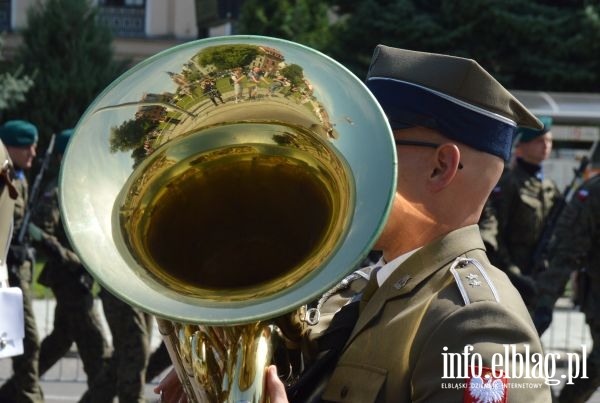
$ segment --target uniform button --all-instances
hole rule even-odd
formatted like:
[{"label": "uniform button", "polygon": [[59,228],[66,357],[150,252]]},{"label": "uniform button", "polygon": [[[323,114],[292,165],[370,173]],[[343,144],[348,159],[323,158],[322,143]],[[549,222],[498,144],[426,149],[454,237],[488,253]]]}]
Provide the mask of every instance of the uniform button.
[{"label": "uniform button", "polygon": [[340,396],[341,398],[345,398],[347,396],[349,389],[347,386],[343,386],[340,392]]}]

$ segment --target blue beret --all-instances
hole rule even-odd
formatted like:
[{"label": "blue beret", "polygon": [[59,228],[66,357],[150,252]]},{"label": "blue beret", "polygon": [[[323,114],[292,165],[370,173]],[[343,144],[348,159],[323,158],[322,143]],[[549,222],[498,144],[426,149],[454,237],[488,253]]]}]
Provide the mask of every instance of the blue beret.
[{"label": "blue beret", "polygon": [[468,145],[478,150],[498,156],[505,160],[509,159],[514,136],[518,126],[541,128],[541,124],[517,99],[478,64],[474,60],[445,55],[407,50],[378,45],[374,53],[366,80],[366,84],[384,110],[393,129],[415,126],[427,127],[438,131],[448,138]]},{"label": "blue beret", "polygon": [[21,147],[27,147],[38,142],[38,131],[35,125],[29,122],[22,120],[12,120],[4,123],[4,125],[0,126],[0,138],[6,146]]},{"label": "blue beret", "polygon": [[65,151],[68,143],[72,135],[74,130],[72,129],[66,129],[62,131],[61,131],[57,137],[56,139],[55,148],[55,152],[58,154],[64,154]]},{"label": "blue beret", "polygon": [[551,130],[552,125],[553,121],[551,117],[543,116],[538,118],[543,124],[543,128],[538,130],[537,129],[523,128],[518,129],[516,138],[515,143],[524,143],[529,142],[538,137],[545,134]]}]

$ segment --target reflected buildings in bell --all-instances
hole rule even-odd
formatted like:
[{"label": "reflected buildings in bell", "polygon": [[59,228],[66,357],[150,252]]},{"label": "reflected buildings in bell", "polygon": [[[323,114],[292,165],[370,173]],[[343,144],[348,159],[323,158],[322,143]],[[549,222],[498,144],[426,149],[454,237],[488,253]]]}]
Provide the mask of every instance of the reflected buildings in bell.
[{"label": "reflected buildings in bell", "polygon": [[[287,62],[283,54],[275,48],[248,44],[231,44],[204,48],[183,64],[180,71],[167,71],[166,74],[175,88],[162,94],[144,93],[137,103],[138,107],[132,119],[111,130],[111,149],[115,151],[131,150],[136,166],[144,158],[176,135],[189,131],[200,132],[202,128],[220,124],[224,121],[273,121],[274,111],[284,115],[305,116],[298,118],[298,124],[313,129],[324,138],[337,138],[328,113],[315,95],[313,85],[300,65]],[[266,79],[259,86],[259,92],[253,104],[238,104],[231,102],[216,107],[201,86],[203,80],[210,79],[225,101],[235,101],[234,85],[230,80],[232,73],[240,68],[247,71],[258,66]],[[269,88],[279,80],[284,80],[286,85],[278,86],[274,92]],[[198,125],[198,118],[202,118],[202,124]]]}]

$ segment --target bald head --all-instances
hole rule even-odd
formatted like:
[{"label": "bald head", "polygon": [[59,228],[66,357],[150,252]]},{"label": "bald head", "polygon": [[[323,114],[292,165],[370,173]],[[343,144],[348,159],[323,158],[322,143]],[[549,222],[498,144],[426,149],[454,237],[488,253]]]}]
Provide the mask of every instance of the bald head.
[{"label": "bald head", "polygon": [[[502,173],[504,162],[501,158],[449,139],[435,130],[421,127],[394,130],[398,157],[398,184],[388,225],[381,237],[384,241],[387,233],[397,249],[392,254],[399,254],[425,244],[436,238],[456,229],[477,223],[486,200]],[[392,239],[402,233],[402,242]]]},{"label": "bald head", "polygon": [[[502,173],[504,162],[500,157],[476,149],[448,138],[435,130],[421,127],[394,130],[394,136],[398,140],[397,150],[399,162],[399,177],[411,176],[413,180],[407,182],[420,191],[423,206],[429,206],[434,214],[434,208],[438,202],[443,210],[449,210],[444,204],[457,196],[463,200],[460,206],[451,205],[453,211],[461,209],[468,211],[475,207],[483,204]],[[400,182],[398,191],[414,194],[413,190],[404,188],[404,184]],[[429,143],[427,146],[410,146],[412,140]],[[403,159],[411,162],[403,165]]]}]

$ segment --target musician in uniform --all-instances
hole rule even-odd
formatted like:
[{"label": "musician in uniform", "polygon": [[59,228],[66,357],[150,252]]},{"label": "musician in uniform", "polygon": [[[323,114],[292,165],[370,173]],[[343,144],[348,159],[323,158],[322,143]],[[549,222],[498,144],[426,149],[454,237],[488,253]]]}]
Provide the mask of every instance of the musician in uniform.
[{"label": "musician in uniform", "polygon": [[[42,340],[39,363],[39,372],[41,376],[65,355],[75,342],[87,376],[88,384],[99,374],[110,352],[104,335],[100,318],[94,303],[94,297],[92,293],[93,279],[86,271],[77,255],[72,250],[62,223],[58,200],[58,178],[52,178],[46,187],[35,210],[33,221],[29,230],[31,236],[45,253],[47,259],[38,279],[39,283],[51,289],[56,299],[53,330]],[[73,130],[71,129],[61,131],[57,137],[54,150],[55,159],[59,165]]]},{"label": "musician in uniform", "polygon": [[540,130],[525,128],[519,129],[516,139],[516,160],[513,167],[506,170],[491,194],[490,200],[498,222],[496,243],[497,248],[490,258],[493,264],[505,271],[520,293],[528,307],[534,307],[536,294],[535,274],[546,266],[543,262],[533,262],[537,244],[543,231],[545,221],[554,205],[562,196],[556,184],[552,179],[545,177],[542,164],[549,156],[552,148],[551,117],[539,117],[545,126]]},{"label": "musician in uniform", "polygon": [[[510,157],[513,136],[518,125],[541,128],[542,124],[488,73],[473,60],[443,55],[404,50],[380,45],[376,48],[366,82],[386,113],[394,133],[398,157],[398,180],[389,218],[374,247],[383,252],[381,262],[359,270],[325,295],[317,305],[322,315],[300,309],[289,316],[297,326],[279,326],[290,341],[286,345],[301,351],[306,367],[298,379],[289,376],[287,365],[267,367],[267,390],[271,403],[328,401],[339,402],[429,402],[551,402],[550,390],[543,373],[531,371],[532,358],[541,359],[542,347],[528,311],[518,293],[505,274],[489,263],[477,223],[490,192],[499,179],[505,163]],[[155,389],[163,402],[176,402],[182,394],[172,371]]]},{"label": "musician in uniform", "polygon": [[[325,380],[318,395],[322,401],[349,402],[551,402],[550,390],[543,375],[527,373],[531,366],[505,353],[509,349],[530,359],[534,353],[540,358],[542,348],[529,314],[517,291],[503,272],[491,265],[487,257],[477,223],[489,193],[497,182],[510,155],[512,139],[518,125],[541,128],[541,122],[473,60],[380,46],[375,51],[366,82],[386,113],[393,129],[398,155],[398,182],[391,213],[375,247],[383,251],[383,267],[373,271],[359,301],[354,297],[334,317],[314,341],[313,348],[321,357],[339,345],[344,346],[334,356],[331,375],[324,371],[318,377]],[[266,376],[272,403],[290,401],[312,401],[312,397],[297,397],[316,387],[316,382],[303,383],[302,376],[295,387],[286,389],[271,366]],[[358,318],[345,342],[327,340],[338,317],[353,309],[358,304]],[[476,358],[460,368],[458,356]],[[524,374],[510,373],[514,363]],[[310,340],[312,332],[309,326],[304,336]]]},{"label": "musician in uniform", "polygon": [[574,379],[572,384],[565,383],[560,393],[558,401],[562,403],[582,403],[588,400],[600,385],[600,216],[600,176],[594,176],[581,185],[560,215],[550,244],[549,269],[538,276],[539,297],[537,306],[534,312],[534,322],[541,336],[550,325],[554,306],[558,298],[563,294],[565,287],[573,272],[578,272],[577,279],[579,303],[590,329],[593,345],[587,359],[587,378],[579,377]]},{"label": "musician in uniform", "polygon": [[22,289],[25,325],[24,350],[23,354],[12,358],[13,366],[13,375],[0,388],[0,402],[43,402],[43,394],[39,381],[38,364],[40,345],[32,304],[31,285],[33,280],[34,260],[33,253],[28,243],[28,238],[26,233],[20,238],[21,230],[28,206],[29,187],[25,172],[31,168],[36,152],[38,137],[38,128],[28,121],[20,120],[9,120],[0,127],[0,138],[5,145],[15,169],[13,183],[19,194],[15,202],[14,219],[14,230],[7,260],[9,271],[9,285]]}]

